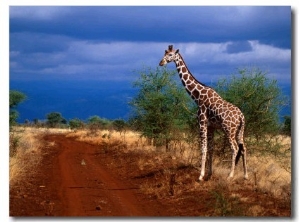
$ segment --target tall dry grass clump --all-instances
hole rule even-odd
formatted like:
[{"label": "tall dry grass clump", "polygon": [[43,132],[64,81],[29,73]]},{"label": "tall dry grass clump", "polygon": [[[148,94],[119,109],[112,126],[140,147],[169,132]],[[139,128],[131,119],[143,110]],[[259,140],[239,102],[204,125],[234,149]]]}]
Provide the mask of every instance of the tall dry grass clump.
[{"label": "tall dry grass clump", "polygon": [[72,137],[76,138],[76,140],[96,145],[110,144],[114,144],[121,143],[127,146],[125,147],[129,150],[141,150],[145,151],[149,150],[153,150],[157,149],[153,146],[149,145],[147,139],[141,136],[141,133],[133,131],[119,132],[118,132],[114,130],[102,130],[92,131],[92,132],[89,130],[83,129],[81,130],[76,130],[71,132],[67,134],[67,137]]},{"label": "tall dry grass clump", "polygon": [[44,146],[51,146],[51,144],[44,144],[41,139],[42,135],[53,133],[62,133],[66,132],[59,129],[33,128],[26,127],[14,127],[11,131],[9,135],[10,138],[9,143],[10,148],[9,156],[10,154],[9,161],[9,181],[11,186],[15,184],[18,181],[24,179],[28,174],[28,172],[34,172],[37,168],[42,158],[41,148]]}]

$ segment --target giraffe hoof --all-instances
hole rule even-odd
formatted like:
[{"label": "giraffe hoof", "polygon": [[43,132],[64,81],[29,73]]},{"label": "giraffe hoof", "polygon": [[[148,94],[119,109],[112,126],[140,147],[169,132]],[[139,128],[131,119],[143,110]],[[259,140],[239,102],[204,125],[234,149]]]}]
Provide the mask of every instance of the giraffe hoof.
[{"label": "giraffe hoof", "polygon": [[229,181],[233,179],[233,177],[232,176],[228,176],[227,179]]},{"label": "giraffe hoof", "polygon": [[207,175],[207,176],[205,180],[207,181],[211,179],[212,178],[212,174],[211,174]]},{"label": "giraffe hoof", "polygon": [[248,175],[245,175],[244,178],[244,180],[248,180],[249,179]]},{"label": "giraffe hoof", "polygon": [[203,178],[199,178],[195,181],[199,183],[203,181]]}]

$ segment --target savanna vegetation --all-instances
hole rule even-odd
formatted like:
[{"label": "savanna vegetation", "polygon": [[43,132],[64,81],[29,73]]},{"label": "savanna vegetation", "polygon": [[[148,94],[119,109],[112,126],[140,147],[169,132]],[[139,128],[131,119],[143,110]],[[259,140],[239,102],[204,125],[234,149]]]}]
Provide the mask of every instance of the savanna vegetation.
[{"label": "savanna vegetation", "polygon": [[[146,183],[140,186],[142,191],[159,199],[169,195],[174,196],[174,187],[187,186],[194,191],[200,187],[183,182],[192,180],[187,174],[181,177],[177,176],[177,182],[172,185],[169,179],[175,175],[179,175],[179,169],[198,169],[200,164],[199,135],[196,114],[197,107],[182,86],[176,73],[165,68],[149,69],[138,70],[139,78],[132,84],[138,91],[137,95],[130,101],[132,112],[129,120],[118,119],[110,120],[94,115],[85,120],[75,118],[68,121],[58,112],[47,113],[44,121],[36,119],[17,127],[17,105],[26,99],[26,95],[17,91],[10,92],[10,179],[15,180],[27,167],[23,168],[30,152],[37,158],[31,165],[38,164],[40,140],[42,134],[54,132],[65,133],[79,140],[100,145],[106,149],[121,149],[125,152],[140,152],[140,159],[135,163],[138,169],[157,169],[161,167],[159,184]],[[245,115],[246,121],[245,141],[248,148],[250,181],[247,185],[251,186],[259,192],[274,196],[287,205],[291,203],[291,116],[285,116],[284,121],[280,122],[279,112],[282,107],[287,104],[287,98],[283,96],[276,81],[268,78],[266,73],[257,68],[247,68],[239,70],[229,78],[219,79],[214,88],[223,98],[239,107]],[[263,215],[263,209],[252,209],[252,213],[244,209],[237,210],[242,199],[238,196],[230,196],[226,190],[235,190],[224,182],[213,182],[209,188],[214,199],[215,216]],[[229,168],[230,151],[221,131],[215,134],[215,159],[213,165],[215,177],[226,178]],[[173,167],[164,170],[170,157]],[[51,143],[46,145],[51,147]]]}]

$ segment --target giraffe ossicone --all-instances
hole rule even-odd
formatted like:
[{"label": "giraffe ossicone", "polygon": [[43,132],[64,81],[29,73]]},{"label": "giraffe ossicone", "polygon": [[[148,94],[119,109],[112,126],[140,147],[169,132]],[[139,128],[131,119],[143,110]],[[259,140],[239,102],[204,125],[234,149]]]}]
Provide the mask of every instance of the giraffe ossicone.
[{"label": "giraffe ossicone", "polygon": [[199,181],[203,180],[205,173],[205,168],[207,153],[208,151],[208,178],[210,178],[212,174],[213,142],[214,136],[214,131],[221,128],[224,132],[230,144],[232,155],[231,169],[228,178],[233,178],[235,167],[242,155],[244,174],[244,178],[248,179],[246,155],[246,148],[244,142],[244,137],[245,119],[243,114],[238,107],[221,98],[215,90],[198,81],[189,70],[178,50],[174,50],[172,45],[169,45],[168,49],[166,50],[163,58],[158,65],[162,66],[171,62],[175,62],[177,70],[181,79],[182,83],[187,91],[198,106],[198,120],[200,131],[200,143],[202,154]]}]

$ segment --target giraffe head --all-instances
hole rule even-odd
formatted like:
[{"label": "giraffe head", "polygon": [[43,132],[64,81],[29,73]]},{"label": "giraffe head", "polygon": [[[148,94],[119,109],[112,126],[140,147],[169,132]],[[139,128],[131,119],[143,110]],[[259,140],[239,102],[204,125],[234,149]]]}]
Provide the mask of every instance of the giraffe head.
[{"label": "giraffe head", "polygon": [[165,54],[163,58],[160,62],[159,65],[161,66],[165,65],[170,62],[175,61],[178,55],[179,49],[175,50],[173,50],[173,45],[169,45],[168,50],[165,50]]}]

